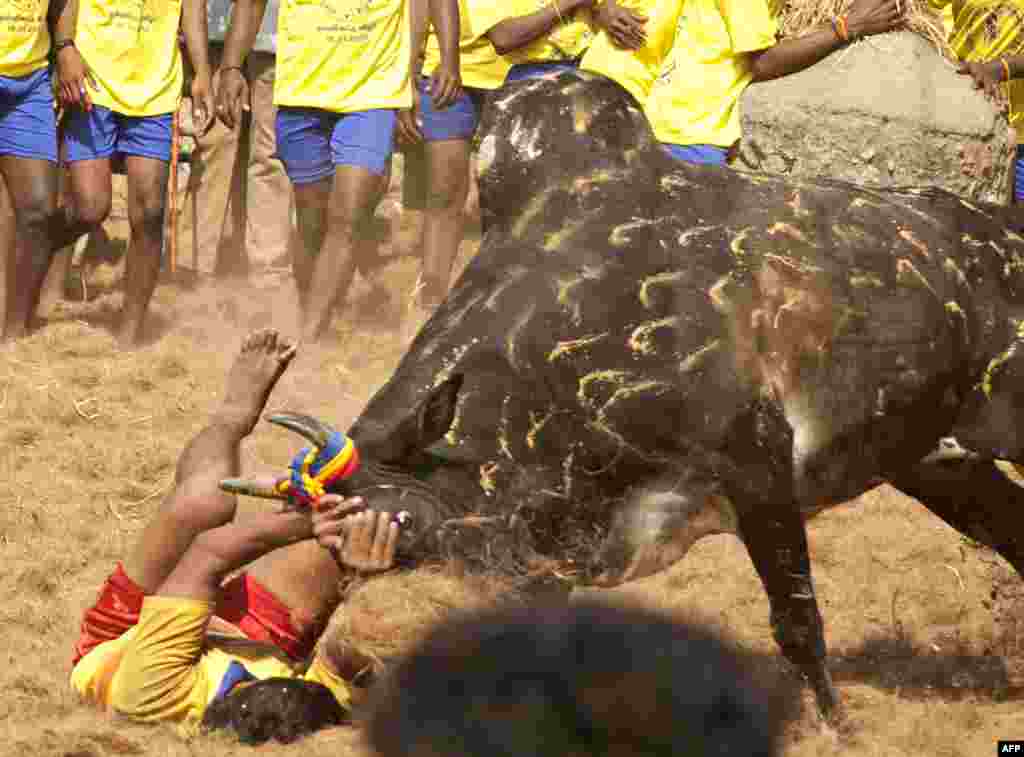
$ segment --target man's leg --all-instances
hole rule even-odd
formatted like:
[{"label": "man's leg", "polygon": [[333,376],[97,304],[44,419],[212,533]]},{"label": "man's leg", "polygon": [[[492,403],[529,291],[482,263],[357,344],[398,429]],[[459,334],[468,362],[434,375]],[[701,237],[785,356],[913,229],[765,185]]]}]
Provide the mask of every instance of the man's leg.
[{"label": "man's leg", "polygon": [[292,189],[281,162],[276,157],[275,119],[277,110],[273,103],[273,91],[275,76],[275,57],[267,53],[254,52],[250,54],[247,64],[249,69],[251,98],[250,151],[247,179],[247,198],[248,206],[246,238],[246,250],[250,266],[266,267],[279,260],[287,259],[296,234],[292,221]]},{"label": "man's leg", "polygon": [[226,524],[234,518],[236,498],[219,490],[220,480],[240,475],[239,449],[242,440],[252,431],[262,412],[271,391],[294,355],[294,348],[270,329],[256,332],[247,337],[227,379],[223,403],[213,415],[209,423],[186,447],[178,461],[175,478],[175,489],[167,498],[154,518],[145,528],[135,546],[124,561],[125,572],[147,593],[155,592],[164,582],[198,533]]},{"label": "man's leg", "polygon": [[356,247],[363,225],[369,222],[376,206],[386,190],[389,166],[394,144],[395,114],[394,110],[373,110],[344,114],[334,125],[331,136],[331,155],[335,168],[330,200],[327,205],[324,239],[312,268],[307,303],[302,316],[301,337],[304,342],[316,342],[327,327],[334,304],[346,296],[354,274],[357,260]]},{"label": "man's leg", "polygon": [[435,308],[448,293],[452,268],[463,238],[465,221],[464,208],[469,188],[470,141],[465,139],[453,139],[427,143],[426,148],[428,183],[423,232],[423,266],[422,270],[423,290],[419,298],[426,308]]}]

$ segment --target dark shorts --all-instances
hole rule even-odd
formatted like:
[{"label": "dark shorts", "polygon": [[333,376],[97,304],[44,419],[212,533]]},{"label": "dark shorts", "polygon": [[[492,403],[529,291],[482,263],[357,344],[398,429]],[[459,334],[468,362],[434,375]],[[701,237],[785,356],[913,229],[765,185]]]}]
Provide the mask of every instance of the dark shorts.
[{"label": "dark shorts", "polygon": [[530,79],[547,74],[576,70],[578,69],[578,61],[549,61],[551,62],[529,63],[517,64],[511,67],[506,77],[505,83]]},{"label": "dark shorts", "polygon": [[480,119],[487,90],[465,87],[460,98],[443,110],[435,110],[430,92],[430,78],[422,77],[419,81],[421,129],[426,142],[463,139],[469,140],[474,134]]},{"label": "dark shorts", "polygon": [[49,69],[43,68],[24,77],[0,77],[0,155],[9,155],[21,158],[43,160],[57,163],[57,136],[53,94]]},{"label": "dark shorts", "polygon": [[169,162],[171,157],[173,128],[173,114],[140,117],[123,115],[102,106],[94,106],[89,112],[77,107],[70,109],[65,128],[66,159],[68,163],[85,160],[109,158],[113,156],[136,156]]},{"label": "dark shorts", "polygon": [[313,183],[331,176],[338,166],[357,166],[381,176],[387,171],[394,148],[394,135],[397,115],[395,109],[377,109],[347,113],[335,113],[313,108],[279,107],[276,119],[276,133],[277,155],[281,160],[292,183],[297,185]]},{"label": "dark shorts", "polygon": [[718,165],[723,166],[727,165],[728,149],[714,145],[680,145],[662,142],[662,146],[669,155],[678,160],[701,165]]}]

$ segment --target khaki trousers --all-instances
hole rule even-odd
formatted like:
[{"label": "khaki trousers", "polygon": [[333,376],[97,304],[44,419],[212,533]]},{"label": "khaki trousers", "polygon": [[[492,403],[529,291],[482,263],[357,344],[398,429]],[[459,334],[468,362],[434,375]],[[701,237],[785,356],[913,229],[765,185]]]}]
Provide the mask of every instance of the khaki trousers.
[{"label": "khaki trousers", "polygon": [[[272,54],[253,52],[246,63],[251,99],[251,112],[231,131],[219,121],[197,142],[183,204],[179,229],[180,260],[190,266],[193,246],[198,249],[198,267],[201,272],[227,275],[286,261],[293,232],[293,203],[292,188],[281,162],[274,157],[276,147],[275,130],[276,109],[273,103],[275,58]],[[211,46],[211,65],[219,66],[221,51],[220,46]]]}]

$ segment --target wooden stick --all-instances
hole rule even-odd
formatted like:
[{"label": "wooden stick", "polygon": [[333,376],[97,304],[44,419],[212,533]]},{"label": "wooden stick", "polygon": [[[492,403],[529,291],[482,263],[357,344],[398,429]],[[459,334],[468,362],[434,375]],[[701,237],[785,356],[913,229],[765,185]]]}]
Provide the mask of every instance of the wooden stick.
[{"label": "wooden stick", "polygon": [[169,269],[172,274],[176,272],[177,256],[178,219],[177,214],[178,168],[181,138],[180,129],[180,106],[175,110],[172,121],[172,146],[170,168],[170,174],[168,182],[169,241],[168,246]]}]

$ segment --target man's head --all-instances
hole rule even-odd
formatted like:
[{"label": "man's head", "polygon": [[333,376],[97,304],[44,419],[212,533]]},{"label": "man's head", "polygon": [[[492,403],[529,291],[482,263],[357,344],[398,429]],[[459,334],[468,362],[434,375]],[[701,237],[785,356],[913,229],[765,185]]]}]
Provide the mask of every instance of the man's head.
[{"label": "man's head", "polygon": [[374,700],[368,730],[369,742],[380,756],[419,755],[543,757],[549,755],[762,755],[777,755],[783,712],[773,711],[771,694],[753,680],[740,655],[705,629],[673,621],[652,611],[587,603],[564,606],[534,607],[484,612],[438,628],[391,673]]},{"label": "man's head", "polygon": [[347,719],[345,712],[327,687],[315,682],[286,678],[271,678],[239,686],[225,697],[214,701],[206,711],[201,725],[208,730],[233,729],[242,743],[258,744],[273,740],[283,743],[290,743],[320,729],[341,724]]}]

